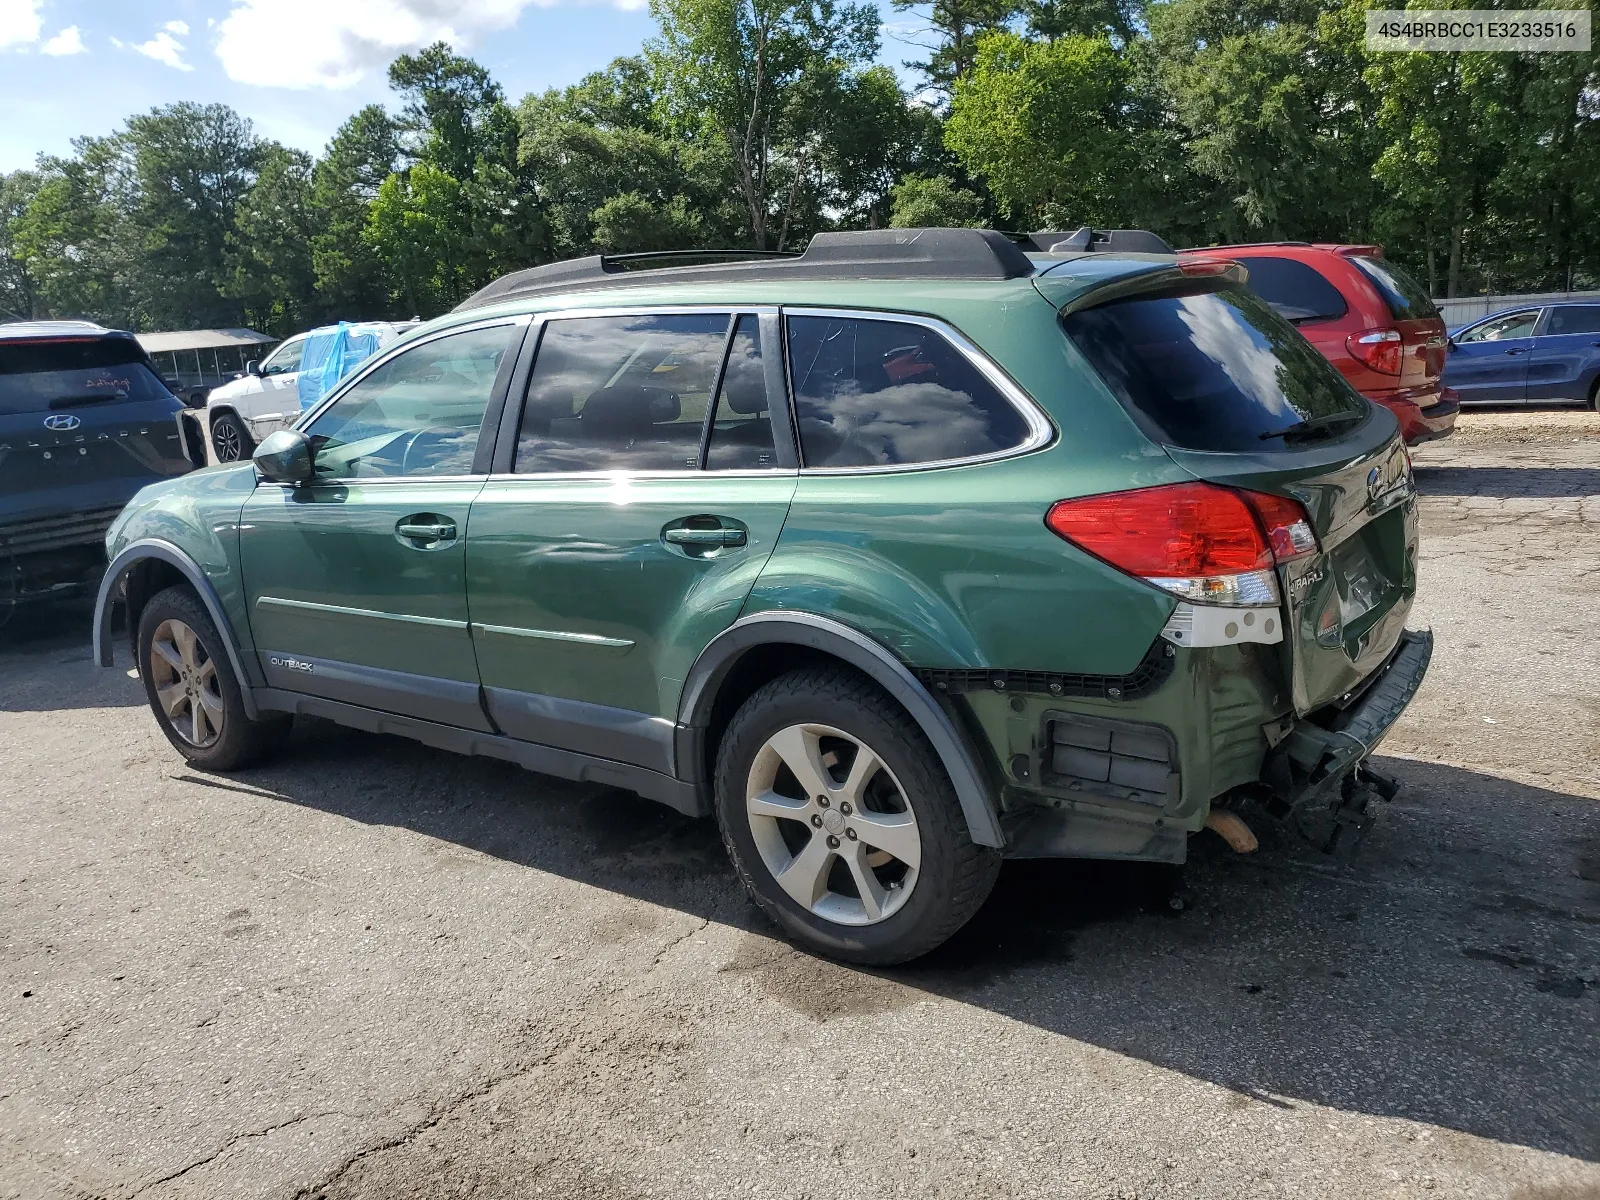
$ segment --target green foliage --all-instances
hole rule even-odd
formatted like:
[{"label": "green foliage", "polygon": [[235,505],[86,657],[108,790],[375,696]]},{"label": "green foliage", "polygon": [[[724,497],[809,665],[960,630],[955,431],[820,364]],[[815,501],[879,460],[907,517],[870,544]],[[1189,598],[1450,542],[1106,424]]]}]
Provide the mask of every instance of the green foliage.
[{"label": "green foliage", "polygon": [[1012,33],[993,32],[981,38],[972,70],[956,83],[944,139],[969,171],[982,175],[998,200],[1025,221],[1039,221],[1057,213],[1069,214],[1070,223],[1121,224],[1119,211],[1138,153],[1137,134],[1120,119],[1129,99],[1130,68],[1106,38],[1073,35],[1046,42],[1032,42]]},{"label": "green foliage", "polygon": [[973,191],[956,186],[947,176],[908,175],[892,189],[893,204],[890,227],[901,228],[946,227],[980,227],[983,223],[983,202]]},{"label": "green foliage", "polygon": [[651,9],[662,31],[646,50],[666,131],[686,143],[717,144],[731,165],[746,210],[748,235],[755,248],[767,248],[775,223],[779,242],[787,238],[792,224],[815,227],[829,183],[827,176],[835,149],[828,136],[836,115],[870,105],[872,86],[857,77],[877,52],[877,9],[870,4],[817,0],[652,0]]},{"label": "green foliage", "polygon": [[593,253],[734,246],[797,247],[822,229],[996,224],[1003,228],[1146,227],[1183,246],[1274,239],[1379,241],[1441,294],[1600,286],[1600,54],[1368,54],[1362,44],[1367,0],[942,0],[893,3],[925,20],[924,96],[914,99],[878,64],[878,9],[859,0],[651,0],[659,37],[570,87],[526,96],[514,108],[485,68],[441,43],[397,58],[388,72],[396,103],[355,112],[316,161],[260,137],[225,105],[176,104],[131,117],[122,129],[0,179],[0,317],[82,316],[137,329],[249,324],[280,334],[329,320],[436,314],[502,273],[535,263]]}]

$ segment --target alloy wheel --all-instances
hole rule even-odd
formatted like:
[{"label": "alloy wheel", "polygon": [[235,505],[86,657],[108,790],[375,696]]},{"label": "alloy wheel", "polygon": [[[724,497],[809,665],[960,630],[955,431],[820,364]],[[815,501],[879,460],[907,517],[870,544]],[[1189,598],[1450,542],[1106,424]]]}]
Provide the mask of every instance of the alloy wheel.
[{"label": "alloy wheel", "polygon": [[212,430],[214,446],[218,460],[222,462],[238,462],[243,456],[243,447],[241,434],[236,424],[230,419],[225,418],[213,424]]},{"label": "alloy wheel", "polygon": [[221,737],[225,716],[225,708],[215,663],[196,633],[180,619],[168,619],[156,627],[151,641],[150,666],[156,697],[173,728],[184,741],[198,748],[210,747]]},{"label": "alloy wheel", "polygon": [[800,906],[819,918],[843,925],[871,925],[891,917],[907,902],[918,878],[922,846],[915,815],[902,786],[880,756],[857,737],[830,726],[809,723],[790,726],[772,735],[754,757],[746,788],[746,809],[756,849],[778,885]]}]

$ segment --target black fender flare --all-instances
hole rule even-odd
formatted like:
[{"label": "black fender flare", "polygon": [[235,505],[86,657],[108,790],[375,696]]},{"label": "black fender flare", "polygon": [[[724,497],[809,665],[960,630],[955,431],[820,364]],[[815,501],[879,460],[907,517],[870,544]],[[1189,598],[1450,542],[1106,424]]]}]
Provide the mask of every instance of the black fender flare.
[{"label": "black fender flare", "polygon": [[679,707],[679,727],[706,729],[719,687],[743,653],[764,644],[793,644],[817,650],[842,660],[869,676],[899,701],[927,736],[952,781],[972,838],[978,844],[999,848],[1005,844],[988,775],[968,736],[900,659],[878,641],[837,620],[803,612],[772,611],[741,618],[711,641],[698,656],[686,679]]},{"label": "black fender flare", "polygon": [[251,678],[246,670],[231,623],[213,585],[193,558],[177,547],[159,539],[149,538],[135,541],[118,553],[103,576],[96,600],[93,630],[93,660],[101,667],[108,668],[114,665],[111,624],[119,584],[136,562],[149,559],[165,562],[179,571],[196,592],[220,634],[241,693],[246,717],[254,721],[259,715],[252,693]]}]

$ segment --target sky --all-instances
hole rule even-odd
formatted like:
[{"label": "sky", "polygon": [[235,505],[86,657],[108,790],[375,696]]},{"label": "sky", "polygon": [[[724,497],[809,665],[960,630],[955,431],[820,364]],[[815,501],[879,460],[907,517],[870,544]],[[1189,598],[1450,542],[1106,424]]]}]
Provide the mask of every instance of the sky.
[{"label": "sky", "polygon": [[[182,100],[228,103],[253,122],[258,133],[316,154],[349,115],[369,102],[390,102],[384,68],[398,54],[442,39],[486,65],[514,103],[528,92],[570,84],[619,55],[633,53],[656,31],[643,0],[0,0],[0,172],[32,166],[40,153],[66,155],[75,136],[111,134],[130,115]],[[918,49],[902,40],[913,26],[884,2],[886,23],[881,60],[897,68]]]}]

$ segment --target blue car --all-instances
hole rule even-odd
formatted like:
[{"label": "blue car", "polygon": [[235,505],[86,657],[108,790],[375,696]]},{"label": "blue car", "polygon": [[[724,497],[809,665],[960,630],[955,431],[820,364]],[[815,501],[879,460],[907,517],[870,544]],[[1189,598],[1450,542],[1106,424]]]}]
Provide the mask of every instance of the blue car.
[{"label": "blue car", "polygon": [[1578,400],[1600,410],[1600,303],[1561,303],[1508,308],[1451,331],[1442,383],[1457,390],[1462,403],[1540,403]]}]

